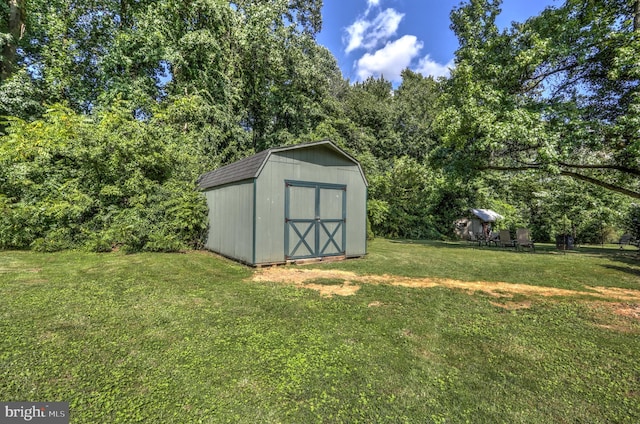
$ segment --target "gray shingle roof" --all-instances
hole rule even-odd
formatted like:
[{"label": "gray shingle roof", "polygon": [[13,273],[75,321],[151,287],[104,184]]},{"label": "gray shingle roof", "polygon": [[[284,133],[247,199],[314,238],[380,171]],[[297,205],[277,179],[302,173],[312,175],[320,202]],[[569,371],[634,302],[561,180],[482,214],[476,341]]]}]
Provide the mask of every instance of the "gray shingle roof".
[{"label": "gray shingle roof", "polygon": [[[333,150],[343,155],[352,161],[360,168],[360,166],[357,161],[335,145],[331,141],[325,140],[316,142],[304,143],[296,145],[284,146],[271,148],[260,152],[254,155],[201,175],[198,179],[198,185],[201,190],[205,190],[211,188],[244,180],[257,178],[264,164],[272,153],[314,146],[324,145]],[[361,174],[365,180],[364,175],[360,169]]]},{"label": "gray shingle roof", "polygon": [[198,185],[201,190],[257,177],[257,175],[265,160],[270,155],[270,149],[243,159],[238,161],[201,175],[198,180]]}]

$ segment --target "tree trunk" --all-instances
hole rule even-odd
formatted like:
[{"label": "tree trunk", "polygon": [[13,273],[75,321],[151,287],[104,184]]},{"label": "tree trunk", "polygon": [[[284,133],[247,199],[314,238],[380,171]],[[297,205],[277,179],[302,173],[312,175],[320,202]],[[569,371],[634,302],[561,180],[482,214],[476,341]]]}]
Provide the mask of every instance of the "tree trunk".
[{"label": "tree trunk", "polygon": [[634,23],[634,31],[639,32],[640,32],[640,0],[636,0],[635,4]]},{"label": "tree trunk", "polygon": [[3,46],[2,53],[2,61],[0,64],[0,81],[4,81],[11,76],[14,70],[14,66],[16,61],[17,42],[23,37],[25,29],[23,2],[23,0],[7,0],[7,6],[9,11],[7,20],[8,24],[8,33],[12,36],[8,43]]}]

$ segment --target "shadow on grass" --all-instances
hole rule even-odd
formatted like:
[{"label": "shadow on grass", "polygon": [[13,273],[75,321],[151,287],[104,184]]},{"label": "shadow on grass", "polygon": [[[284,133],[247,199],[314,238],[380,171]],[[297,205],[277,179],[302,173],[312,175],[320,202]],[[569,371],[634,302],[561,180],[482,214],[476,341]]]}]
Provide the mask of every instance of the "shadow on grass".
[{"label": "shadow on grass", "polygon": [[463,241],[420,240],[400,239],[391,239],[391,243],[411,245],[420,245],[441,248],[482,250],[495,251],[514,252],[526,254],[546,254],[586,255],[606,257],[631,264],[640,264],[640,251],[628,250],[621,250],[618,248],[594,246],[580,246],[579,248],[566,250],[558,249],[554,243],[536,243],[535,250],[527,249],[516,249],[512,247],[502,247],[491,244],[487,245]]},{"label": "shadow on grass", "polygon": [[637,277],[640,277],[640,269],[627,266],[609,265],[603,265],[604,268],[621,272],[626,273],[633,275]]},{"label": "shadow on grass", "polygon": [[[528,248],[518,249],[512,246],[508,247],[503,247],[493,244],[478,244],[477,242],[457,241],[425,240],[417,240],[391,239],[390,242],[393,243],[411,245],[420,245],[443,248],[462,249],[466,249],[515,252],[534,253],[538,251],[538,246],[534,251]],[[547,247],[545,246],[540,249],[543,251],[555,250],[555,248]]]},{"label": "shadow on grass", "polygon": [[603,265],[603,267],[609,269],[618,271],[640,277],[640,252],[627,251],[624,253],[619,252],[619,253],[610,257],[610,260],[620,263],[620,265]]},{"label": "shadow on grass", "polygon": [[460,250],[490,251],[519,252],[512,247],[510,248],[505,248],[492,245],[479,245],[476,243],[461,241],[417,240],[409,240],[395,239],[390,241],[391,243],[408,245],[427,246],[437,248]]}]

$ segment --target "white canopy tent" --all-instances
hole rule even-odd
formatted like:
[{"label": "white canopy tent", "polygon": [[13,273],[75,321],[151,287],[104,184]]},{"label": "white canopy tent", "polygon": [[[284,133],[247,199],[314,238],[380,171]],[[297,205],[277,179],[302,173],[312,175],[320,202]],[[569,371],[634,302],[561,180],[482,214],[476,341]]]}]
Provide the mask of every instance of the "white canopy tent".
[{"label": "white canopy tent", "polygon": [[499,219],[503,219],[504,217],[492,210],[488,209],[470,209],[471,213],[475,215],[479,219],[483,222],[494,222]]},{"label": "white canopy tent", "polygon": [[469,217],[459,219],[455,223],[455,231],[460,238],[468,240],[476,240],[478,237],[486,239],[489,235],[491,228],[491,224],[504,217],[493,210],[485,209],[472,208],[469,209],[470,215]]}]

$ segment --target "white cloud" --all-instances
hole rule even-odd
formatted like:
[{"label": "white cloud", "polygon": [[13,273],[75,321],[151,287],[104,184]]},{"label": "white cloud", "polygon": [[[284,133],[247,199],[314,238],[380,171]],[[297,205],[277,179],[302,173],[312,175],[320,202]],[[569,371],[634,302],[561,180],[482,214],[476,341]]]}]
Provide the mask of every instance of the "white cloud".
[{"label": "white cloud", "polygon": [[374,54],[366,53],[356,62],[356,73],[359,80],[363,80],[370,76],[379,76],[383,75],[388,81],[397,82],[401,80],[400,75],[401,71],[408,67],[423,47],[423,43],[419,41],[416,36],[410,35],[406,35],[392,42],[388,42],[384,48],[377,50]]},{"label": "white cloud", "polygon": [[369,14],[372,9],[372,8],[377,7],[380,5],[380,0],[367,0],[367,9],[365,13],[365,16]]},{"label": "white cloud", "polygon": [[431,75],[435,78],[443,76],[448,78],[450,75],[450,68],[454,67],[453,59],[446,64],[443,65],[432,60],[428,54],[420,60],[415,70],[425,76]]},{"label": "white cloud", "polygon": [[[405,15],[393,9],[389,8],[380,13],[372,20],[367,20],[366,16],[358,19],[346,29],[347,34],[346,41],[347,46],[344,52],[348,53],[359,48],[372,49],[382,42],[384,42],[396,33],[400,23]],[[380,2],[375,0],[369,0],[369,5]]]},{"label": "white cloud", "polygon": [[363,43],[365,33],[368,27],[368,22],[363,20],[359,20],[350,25],[346,30],[348,34],[348,43],[345,52],[348,53],[352,51],[361,47]]},{"label": "white cloud", "polygon": [[[346,46],[345,53],[361,49],[366,52],[355,63],[355,71],[357,79],[361,81],[371,76],[382,76],[395,83],[399,83],[402,70],[409,68],[425,76],[442,77],[450,77],[450,68],[454,67],[453,59],[445,64],[441,64],[431,59],[430,55],[419,58],[422,49],[424,45],[415,35],[405,35],[400,38],[393,40],[405,15],[390,7],[380,12],[381,0],[367,0],[367,10],[347,28],[343,42]],[[376,14],[371,12],[375,10]]]},{"label": "white cloud", "polygon": [[387,9],[382,12],[375,18],[368,38],[369,43],[365,43],[365,47],[372,48],[380,41],[385,41],[396,33],[400,23],[405,15],[393,9]]}]

